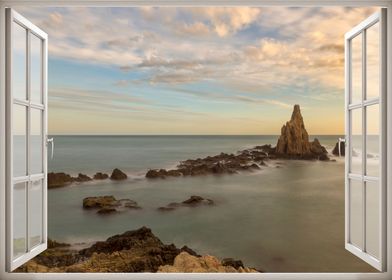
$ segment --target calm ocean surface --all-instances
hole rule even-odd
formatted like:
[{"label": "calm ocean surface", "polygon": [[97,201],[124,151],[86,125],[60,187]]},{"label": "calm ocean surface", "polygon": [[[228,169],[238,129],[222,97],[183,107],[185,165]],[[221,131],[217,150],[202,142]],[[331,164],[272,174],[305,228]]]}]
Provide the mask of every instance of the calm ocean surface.
[{"label": "calm ocean surface", "polygon": [[[269,161],[268,166],[257,172],[223,176],[209,176],[189,178],[176,178],[161,180],[145,180],[144,175],[149,168],[172,168],[181,160],[219,154],[223,152],[231,153],[257,145],[277,143],[277,136],[55,136],[55,158],[48,161],[49,171],[64,172],[75,175],[80,172],[91,176],[98,171],[110,173],[113,168],[119,168],[129,175],[129,179],[123,182],[99,181],[49,190],[49,220],[48,229],[50,238],[71,243],[91,242],[143,226],[149,227],[164,243],[173,243],[178,247],[186,245],[201,254],[210,254],[221,258],[228,257],[240,259],[247,265],[271,272],[353,272],[374,271],[370,267],[344,249],[344,159],[338,159],[334,162],[284,161]],[[86,196],[113,195],[117,198],[129,198],[135,200],[144,209],[104,217],[82,209],[82,201]],[[158,212],[156,208],[172,202],[180,202],[192,195],[198,195],[215,200],[217,206],[188,209],[186,208],[167,213]],[[322,145],[331,150],[339,136],[318,136]],[[281,162],[283,167],[275,168]]]}]

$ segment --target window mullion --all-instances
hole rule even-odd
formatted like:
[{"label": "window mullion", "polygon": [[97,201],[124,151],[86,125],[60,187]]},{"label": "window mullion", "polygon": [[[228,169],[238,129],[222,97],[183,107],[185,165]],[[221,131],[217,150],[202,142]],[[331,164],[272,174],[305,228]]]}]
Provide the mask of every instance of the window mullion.
[{"label": "window mullion", "polygon": [[366,80],[366,73],[367,66],[366,53],[366,43],[367,39],[366,28],[362,33],[363,37],[362,38],[362,102],[361,100],[362,106],[362,164],[362,206],[363,204],[362,211],[362,232],[363,230],[362,238],[363,236],[362,245],[362,250],[366,253],[366,183],[364,177],[366,174],[366,156],[367,152],[366,145],[366,109],[364,105],[366,98],[366,89],[367,85]]},{"label": "window mullion", "polygon": [[29,105],[27,109],[27,133],[26,137],[27,141],[26,140],[27,146],[26,152],[27,160],[26,158],[27,165],[27,169],[28,181],[26,187],[26,242],[27,252],[31,251],[30,250],[30,240],[29,235],[30,237],[29,222],[29,194],[31,182],[30,177],[31,174],[30,169],[30,163],[31,153],[30,149],[31,145],[30,146],[31,136],[30,138],[31,130],[31,125],[30,121],[31,117],[31,110],[30,106],[31,100],[31,83],[30,66],[31,60],[30,53],[31,43],[30,41],[31,35],[29,30],[27,30],[27,41],[26,66],[27,96]]}]

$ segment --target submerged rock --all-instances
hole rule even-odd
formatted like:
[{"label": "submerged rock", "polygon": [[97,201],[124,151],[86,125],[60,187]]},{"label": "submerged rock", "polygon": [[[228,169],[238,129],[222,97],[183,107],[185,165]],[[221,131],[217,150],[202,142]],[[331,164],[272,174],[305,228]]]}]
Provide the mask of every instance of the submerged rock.
[{"label": "submerged rock", "polygon": [[164,212],[167,212],[172,211],[180,207],[195,207],[205,205],[211,206],[214,205],[214,201],[211,199],[207,199],[200,196],[191,196],[190,198],[180,203],[174,202],[170,203],[166,206],[162,207],[158,207],[157,210]]},{"label": "submerged rock", "polygon": [[127,179],[127,175],[119,169],[117,168],[115,168],[112,173],[110,177],[111,180],[123,180]]},{"label": "submerged rock", "polygon": [[123,211],[127,209],[142,209],[136,202],[130,199],[122,199],[118,200],[113,196],[100,196],[96,197],[87,197],[83,199],[83,209],[100,209],[96,212],[99,214],[110,214],[115,213],[119,211]]}]

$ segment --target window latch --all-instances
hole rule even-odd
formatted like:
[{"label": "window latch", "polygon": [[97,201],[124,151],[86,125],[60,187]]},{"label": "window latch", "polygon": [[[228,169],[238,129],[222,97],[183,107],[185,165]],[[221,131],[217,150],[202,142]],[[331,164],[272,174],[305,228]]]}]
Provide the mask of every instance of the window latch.
[{"label": "window latch", "polygon": [[47,146],[50,142],[51,146],[51,159],[53,159],[54,153],[54,139],[52,138],[47,138]]}]

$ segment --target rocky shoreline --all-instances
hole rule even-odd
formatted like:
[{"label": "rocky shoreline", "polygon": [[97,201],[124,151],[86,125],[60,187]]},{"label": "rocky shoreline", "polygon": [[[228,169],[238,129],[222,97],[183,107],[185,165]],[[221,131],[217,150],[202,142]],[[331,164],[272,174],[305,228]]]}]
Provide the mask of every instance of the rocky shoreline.
[{"label": "rocky shoreline", "polygon": [[[316,137],[311,143],[308,134],[305,128],[304,122],[299,105],[295,105],[292,114],[291,119],[282,126],[281,134],[277,142],[276,146],[269,145],[264,145],[256,146],[250,149],[239,151],[235,154],[221,153],[214,156],[208,156],[204,158],[190,159],[181,162],[173,169],[168,170],[164,169],[150,169],[145,173],[145,177],[149,179],[163,179],[169,177],[194,176],[212,175],[235,174],[241,172],[248,172],[258,170],[266,166],[266,162],[272,160],[311,160],[330,161],[328,152]],[[76,177],[61,172],[48,174],[48,188],[54,188],[61,187],[75,183],[80,183],[95,180],[100,180],[109,179],[118,181],[127,179],[127,175],[116,167],[110,176],[101,172],[97,172],[92,178],[84,174],[80,174]],[[333,151],[333,155],[338,155],[338,143]],[[344,144],[341,144],[342,153],[344,156]]]},{"label": "rocky shoreline", "polygon": [[185,246],[181,248],[177,248],[174,244],[165,244],[146,227],[143,227],[136,230],[128,231],[122,234],[112,236],[104,241],[100,241],[95,243],[90,247],[79,250],[73,249],[71,245],[50,240],[48,243],[48,249],[17,269],[15,272],[253,272],[253,273],[262,271],[247,267],[241,261],[230,258],[226,258],[221,260],[213,256],[201,256],[191,249]]}]

